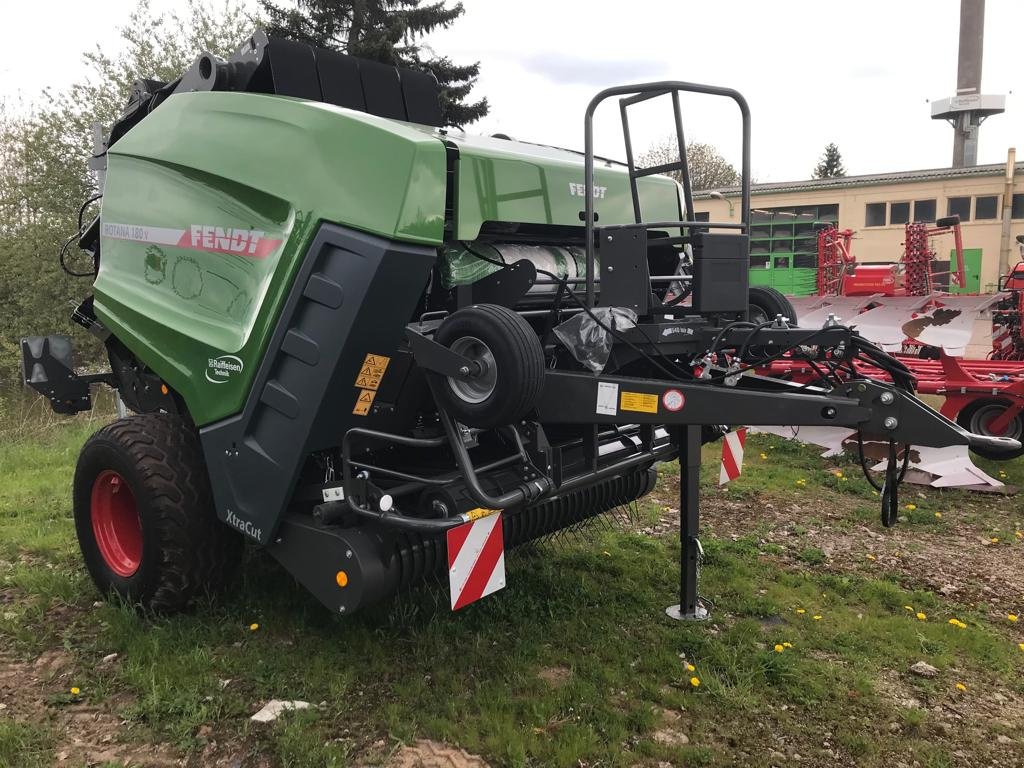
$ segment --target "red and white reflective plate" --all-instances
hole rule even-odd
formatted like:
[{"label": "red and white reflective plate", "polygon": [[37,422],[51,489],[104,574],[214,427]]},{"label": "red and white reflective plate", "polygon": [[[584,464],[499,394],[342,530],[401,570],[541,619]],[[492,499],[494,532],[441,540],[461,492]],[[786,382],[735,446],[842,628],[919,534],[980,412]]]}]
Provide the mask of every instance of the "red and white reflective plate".
[{"label": "red and white reflective plate", "polygon": [[502,589],[506,585],[502,517],[500,512],[464,524],[448,531],[447,536],[448,563],[451,603],[452,610],[458,610],[479,599]]}]

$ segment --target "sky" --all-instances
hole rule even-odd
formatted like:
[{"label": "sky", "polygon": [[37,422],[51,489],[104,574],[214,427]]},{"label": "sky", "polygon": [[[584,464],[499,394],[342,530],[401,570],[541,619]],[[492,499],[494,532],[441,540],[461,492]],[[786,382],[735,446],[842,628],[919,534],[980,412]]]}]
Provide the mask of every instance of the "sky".
[{"label": "sky", "polygon": [[[506,133],[518,139],[582,149],[584,111],[591,96],[607,86],[667,79],[734,87],[746,96],[753,116],[752,177],[761,182],[807,179],[828,141],[839,145],[848,174],[858,174],[949,166],[952,152],[952,129],[944,122],[931,120],[928,100],[954,96],[960,0],[734,0],[725,3],[702,0],[516,0],[464,0],[466,14],[451,28],[434,32],[425,41],[435,50],[460,62],[481,61],[481,75],[474,93],[489,98],[491,114],[466,130],[472,133]],[[106,0],[100,5],[75,1],[38,0],[5,8],[8,34],[0,51],[0,96],[12,109],[38,98],[44,87],[61,89],[82,76],[81,52],[99,43],[107,51],[117,48],[117,26],[134,5],[134,0]],[[1024,156],[1024,71],[1019,43],[1024,26],[1024,1],[987,0],[982,92],[1006,95],[1006,113],[991,118],[981,129],[979,163],[1004,162],[1008,146],[1018,146]],[[687,139],[712,143],[738,167],[740,156],[740,115],[730,100],[692,95],[682,101]],[[663,99],[631,111],[630,131],[638,153],[673,131],[670,104]],[[624,157],[617,107],[610,101],[597,113],[596,140],[598,154]],[[176,0],[151,0],[155,9],[175,8]]]}]

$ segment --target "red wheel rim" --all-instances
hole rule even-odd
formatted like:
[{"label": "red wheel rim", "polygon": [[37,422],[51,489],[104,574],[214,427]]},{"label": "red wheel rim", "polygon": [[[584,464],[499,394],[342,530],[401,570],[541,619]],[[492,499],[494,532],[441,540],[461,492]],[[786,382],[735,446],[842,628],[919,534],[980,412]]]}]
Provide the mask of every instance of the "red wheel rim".
[{"label": "red wheel rim", "polygon": [[91,496],[91,517],[94,535],[100,553],[109,568],[120,577],[130,577],[139,569],[142,556],[142,534],[141,523],[133,493],[129,485],[119,473],[113,470],[104,470],[94,481]]}]

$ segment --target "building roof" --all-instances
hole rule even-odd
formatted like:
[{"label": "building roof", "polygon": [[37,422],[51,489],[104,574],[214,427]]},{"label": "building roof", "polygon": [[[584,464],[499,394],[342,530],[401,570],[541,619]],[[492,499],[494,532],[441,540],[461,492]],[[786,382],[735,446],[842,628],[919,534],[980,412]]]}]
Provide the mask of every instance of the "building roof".
[{"label": "building roof", "polygon": [[[959,168],[942,168],[908,171],[891,172],[866,175],[796,181],[752,184],[751,190],[752,194],[760,194],[811,191],[836,188],[845,188],[931,180],[936,179],[950,179],[981,176],[1001,176],[1005,170],[1005,163]],[[726,196],[739,196],[741,191],[739,185],[715,190],[700,190],[694,192],[694,199],[710,199],[712,191],[717,191]],[[1024,172],[1024,162],[1015,164],[1015,175]]]}]

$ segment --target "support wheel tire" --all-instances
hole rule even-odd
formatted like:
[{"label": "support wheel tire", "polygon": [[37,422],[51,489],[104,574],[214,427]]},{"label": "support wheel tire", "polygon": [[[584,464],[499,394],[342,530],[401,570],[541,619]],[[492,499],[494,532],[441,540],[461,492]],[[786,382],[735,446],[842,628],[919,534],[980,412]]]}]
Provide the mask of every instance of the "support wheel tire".
[{"label": "support wheel tire", "polygon": [[196,430],[175,414],[154,413],[123,418],[96,432],[82,448],[74,476],[73,511],[77,536],[87,569],[100,591],[156,613],[168,613],[183,610],[198,596],[219,591],[236,568],[242,549],[242,539],[216,518],[208,476]]},{"label": "support wheel tire", "polygon": [[466,379],[431,374],[435,394],[439,402],[456,420],[470,427],[488,429],[513,423],[521,419],[536,406],[543,386],[545,365],[543,351],[536,333],[526,320],[512,310],[498,305],[480,304],[458,310],[442,323],[435,337],[437,342],[468,358],[480,366],[479,375]]},{"label": "support wheel tire", "polygon": [[[973,433],[1001,437],[1009,437],[1024,441],[1024,412],[1019,412],[1010,422],[1006,431],[996,434],[989,430],[988,425],[1012,405],[1006,398],[983,398],[970,403],[957,414],[956,421],[962,427]],[[997,461],[1014,459],[1024,455],[1024,448],[1011,452],[999,452],[983,448],[972,447],[971,451],[984,458]]]},{"label": "support wheel tire", "polygon": [[787,318],[790,325],[795,326],[799,323],[795,309],[787,297],[779,291],[773,288],[765,286],[755,286],[749,288],[749,321],[756,323],[761,323],[773,320],[780,314]]}]

